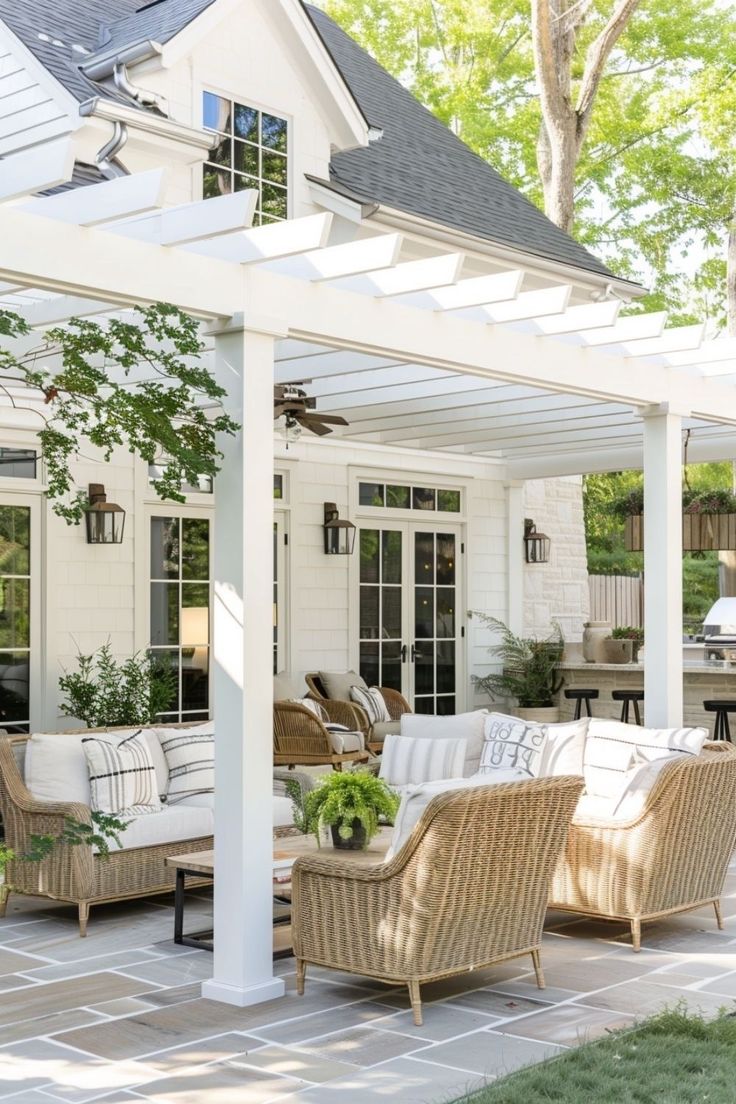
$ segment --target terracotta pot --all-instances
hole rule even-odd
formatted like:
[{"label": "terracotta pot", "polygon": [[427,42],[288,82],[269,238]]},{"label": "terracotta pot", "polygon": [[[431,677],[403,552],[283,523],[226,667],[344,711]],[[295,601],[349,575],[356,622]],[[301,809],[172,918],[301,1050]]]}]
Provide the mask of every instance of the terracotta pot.
[{"label": "terracotta pot", "polygon": [[624,664],[632,662],[633,645],[633,641],[629,639],[615,639],[609,638],[604,643],[606,658],[606,662],[613,664]]},{"label": "terracotta pot", "polygon": [[516,708],[515,715],[522,719],[542,724],[547,723],[559,723],[560,715],[559,707],[554,706],[552,707],[543,707],[529,708],[520,707]]},{"label": "terracotta pot", "polygon": [[333,842],[333,846],[337,849],[357,850],[362,849],[366,846],[366,832],[361,820],[355,819],[352,824],[353,834],[349,839],[342,838],[339,833],[339,825],[331,825],[331,831]]},{"label": "terracotta pot", "polygon": [[605,662],[604,641],[610,637],[611,631],[611,623],[606,621],[590,621],[585,623],[582,641],[583,656],[586,662]]}]

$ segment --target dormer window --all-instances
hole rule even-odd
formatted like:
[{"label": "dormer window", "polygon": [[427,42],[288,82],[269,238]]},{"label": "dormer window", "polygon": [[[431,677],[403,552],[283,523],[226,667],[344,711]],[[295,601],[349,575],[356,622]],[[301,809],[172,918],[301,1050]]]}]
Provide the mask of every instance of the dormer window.
[{"label": "dormer window", "polygon": [[204,199],[250,188],[258,189],[259,197],[254,218],[254,226],[288,218],[288,127],[287,120],[206,91],[203,95],[203,122],[205,128],[214,132],[215,141],[203,170],[203,195]]}]

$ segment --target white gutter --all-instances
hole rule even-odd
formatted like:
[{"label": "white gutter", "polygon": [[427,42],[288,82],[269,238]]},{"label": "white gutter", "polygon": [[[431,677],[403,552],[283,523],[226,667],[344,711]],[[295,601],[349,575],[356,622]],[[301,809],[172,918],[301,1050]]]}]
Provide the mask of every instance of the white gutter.
[{"label": "white gutter", "polygon": [[161,54],[163,49],[161,44],[153,40],[144,40],[128,46],[123,49],[117,48],[99,51],[81,62],[80,69],[91,81],[100,81],[113,76],[116,66],[123,65],[136,64]]},{"label": "white gutter", "polygon": [[211,148],[212,138],[210,134],[201,129],[188,126],[174,121],[167,117],[100,97],[95,97],[82,103],[79,107],[79,114],[84,117],[94,117],[115,123],[119,122],[129,127],[135,128],[168,140],[191,146],[198,150],[207,150]]}]

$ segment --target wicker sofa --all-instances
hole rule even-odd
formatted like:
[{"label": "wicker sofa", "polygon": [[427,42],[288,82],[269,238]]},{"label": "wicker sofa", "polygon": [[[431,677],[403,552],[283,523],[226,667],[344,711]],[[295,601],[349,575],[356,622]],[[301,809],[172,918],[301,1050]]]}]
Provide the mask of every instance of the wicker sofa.
[{"label": "wicker sofa", "polygon": [[422,1024],[420,984],[519,956],[531,954],[539,987],[544,986],[540,955],[543,922],[552,871],[564,846],[569,823],[583,786],[582,778],[564,776],[509,784],[483,785],[443,793],[433,798],[397,853],[379,866],[362,866],[316,857],[298,859],[292,871],[292,933],[297,966],[297,992],[303,993],[307,964],[315,964],[408,986],[416,1025]]},{"label": "wicker sofa", "polygon": [[[85,935],[91,905],[173,891],[175,873],[165,864],[168,856],[211,848],[213,844],[213,802],[211,794],[204,794],[184,807],[173,807],[153,816],[137,818],[139,822],[150,821],[144,828],[167,837],[159,842],[136,845],[136,839],[127,840],[128,833],[136,837],[136,819],[121,839],[124,848],[114,851],[104,860],[87,845],[59,845],[41,862],[13,862],[8,865],[6,880],[18,894],[41,896],[78,905],[80,936]],[[47,800],[34,796],[26,784],[26,759],[30,735],[0,737],[0,810],[3,818],[6,844],[19,855],[28,852],[31,834],[59,836],[68,817],[89,824],[90,808],[76,792],[76,800]],[[284,792],[283,779],[274,777],[274,821],[278,834],[292,831],[291,802]],[[85,770],[78,733],[59,733],[57,737],[76,739],[81,759],[80,772]],[[8,900],[0,898],[0,916],[5,915]],[[311,780],[290,773],[308,787]],[[168,828],[163,822],[164,817],[174,818]]]},{"label": "wicker sofa", "polygon": [[556,866],[550,893],[551,908],[630,922],[634,951],[641,949],[641,923],[713,904],[718,925],[722,926],[719,900],[736,839],[736,748],[726,743],[707,743],[699,755],[680,758],[666,765],[636,816],[628,820],[596,819],[581,809],[573,819],[565,850]]}]

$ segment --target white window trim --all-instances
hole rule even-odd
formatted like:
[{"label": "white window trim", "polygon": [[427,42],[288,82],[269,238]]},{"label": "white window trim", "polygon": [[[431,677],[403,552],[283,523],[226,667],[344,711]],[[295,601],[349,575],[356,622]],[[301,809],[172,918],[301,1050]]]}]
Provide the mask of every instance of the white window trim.
[{"label": "white window trim", "polygon": [[[46,728],[46,691],[58,677],[58,671],[48,672],[46,643],[48,632],[46,609],[46,598],[51,574],[46,554],[46,536],[42,494],[18,488],[17,483],[22,481],[3,481],[16,483],[13,489],[0,488],[0,504],[6,506],[30,507],[30,543],[30,621],[29,706],[29,728],[31,733]],[[44,684],[44,671],[47,677]]]}]

